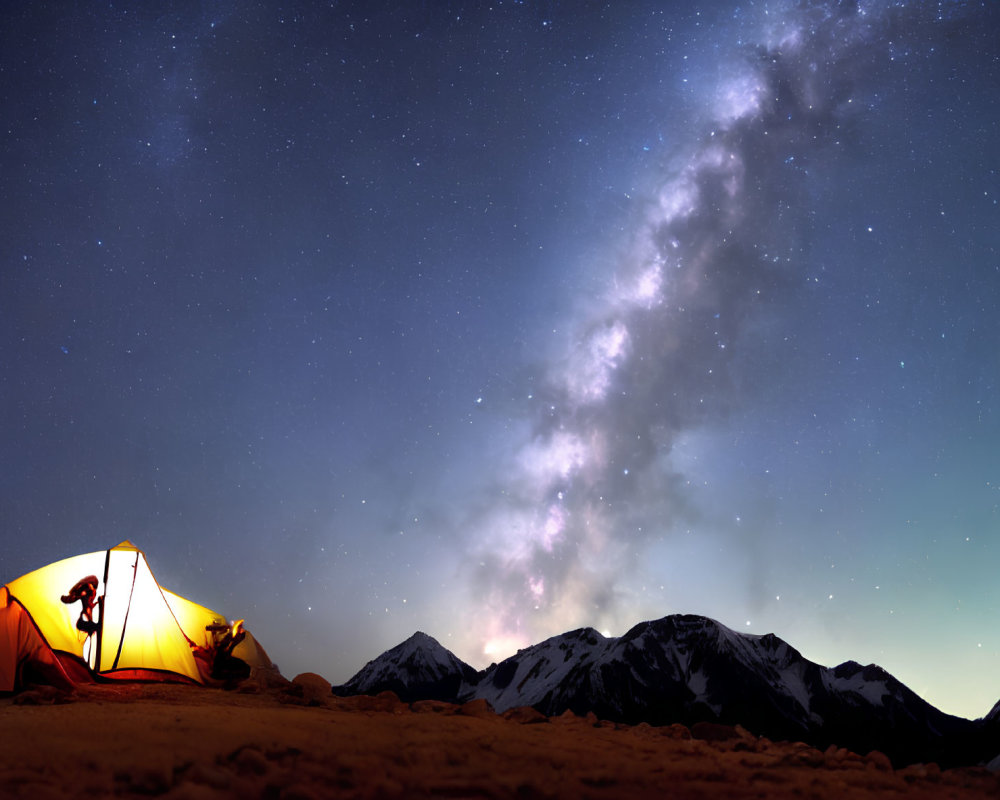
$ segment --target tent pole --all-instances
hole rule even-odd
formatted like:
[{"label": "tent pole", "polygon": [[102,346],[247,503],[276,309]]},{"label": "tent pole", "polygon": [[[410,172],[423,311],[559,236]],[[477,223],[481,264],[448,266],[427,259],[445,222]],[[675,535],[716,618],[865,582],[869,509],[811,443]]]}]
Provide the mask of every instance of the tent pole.
[{"label": "tent pole", "polygon": [[107,594],[107,585],[109,574],[110,557],[111,549],[106,552],[103,580],[104,592],[98,600],[99,614],[98,628],[96,632],[96,657],[93,669],[95,674],[99,674],[101,670],[101,665],[103,634],[104,612],[105,599]]}]

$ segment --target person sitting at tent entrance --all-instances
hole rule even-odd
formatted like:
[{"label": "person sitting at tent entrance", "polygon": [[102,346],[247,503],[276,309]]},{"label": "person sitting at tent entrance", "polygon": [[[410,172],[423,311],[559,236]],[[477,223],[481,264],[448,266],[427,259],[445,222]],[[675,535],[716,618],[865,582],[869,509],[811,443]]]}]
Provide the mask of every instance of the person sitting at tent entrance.
[{"label": "person sitting at tent entrance", "polygon": [[218,633],[224,628],[224,634],[216,646],[211,661],[211,669],[210,676],[215,680],[234,681],[244,680],[249,677],[251,671],[249,666],[245,661],[234,655],[234,651],[241,642],[247,637],[247,633],[243,628],[244,619],[235,621],[231,626],[208,626],[208,630]]}]

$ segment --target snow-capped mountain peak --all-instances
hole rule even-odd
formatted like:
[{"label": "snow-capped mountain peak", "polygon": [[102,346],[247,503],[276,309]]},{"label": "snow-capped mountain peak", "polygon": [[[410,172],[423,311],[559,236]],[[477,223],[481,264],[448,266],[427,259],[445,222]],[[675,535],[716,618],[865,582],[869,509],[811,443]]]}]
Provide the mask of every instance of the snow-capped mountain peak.
[{"label": "snow-capped mountain peak", "polygon": [[406,640],[367,664],[347,683],[333,690],[339,694],[374,694],[386,690],[394,691],[401,699],[409,701],[417,699],[455,699],[463,682],[475,682],[476,672],[429,635],[418,631]]},{"label": "snow-capped mountain peak", "polygon": [[572,680],[572,673],[585,670],[601,656],[610,640],[591,628],[582,628],[549,639],[521,651],[488,670],[473,690],[475,698],[485,698],[499,711],[515,706],[543,704],[564,684]]}]

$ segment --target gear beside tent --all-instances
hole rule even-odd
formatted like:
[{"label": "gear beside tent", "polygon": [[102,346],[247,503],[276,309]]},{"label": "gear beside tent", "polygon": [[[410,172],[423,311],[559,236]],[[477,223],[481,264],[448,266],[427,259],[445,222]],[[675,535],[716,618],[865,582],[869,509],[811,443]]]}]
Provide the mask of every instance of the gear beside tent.
[{"label": "gear beside tent", "polygon": [[127,540],[111,549],[68,558],[29,573],[0,587],[0,692],[14,692],[30,682],[50,684],[63,688],[92,679],[177,681],[204,684],[249,677],[253,672],[277,673],[266,653],[239,621],[231,625],[221,614],[159,587],[141,550]]}]

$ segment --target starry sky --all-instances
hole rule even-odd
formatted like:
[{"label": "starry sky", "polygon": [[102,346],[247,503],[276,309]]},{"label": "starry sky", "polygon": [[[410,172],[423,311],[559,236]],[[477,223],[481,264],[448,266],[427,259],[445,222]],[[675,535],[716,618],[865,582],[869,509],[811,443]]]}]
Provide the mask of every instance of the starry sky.
[{"label": "starry sky", "polygon": [[776,633],[818,663],[877,662],[942,710],[976,719],[1000,699],[1000,7],[993,2],[398,2],[204,2],[180,3],[23,3],[6,5],[0,26],[0,521],[4,581],[60,558],[135,540],[164,586],[247,623],[288,677],[309,669],[338,683],[419,628],[478,668],[548,636],[586,625],[617,636],[639,621],[679,612],[705,614],[746,633]]}]

